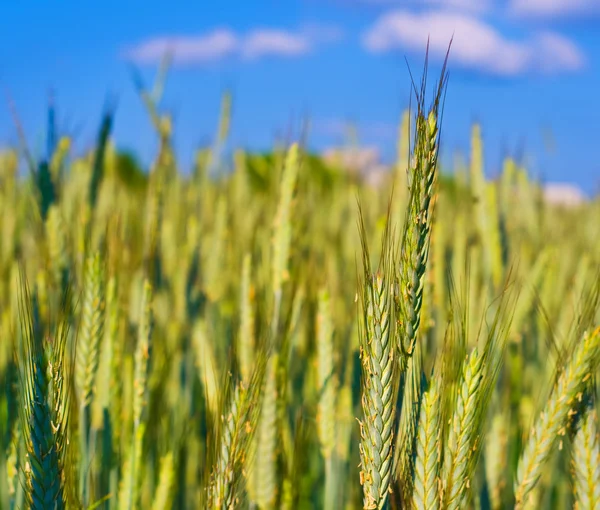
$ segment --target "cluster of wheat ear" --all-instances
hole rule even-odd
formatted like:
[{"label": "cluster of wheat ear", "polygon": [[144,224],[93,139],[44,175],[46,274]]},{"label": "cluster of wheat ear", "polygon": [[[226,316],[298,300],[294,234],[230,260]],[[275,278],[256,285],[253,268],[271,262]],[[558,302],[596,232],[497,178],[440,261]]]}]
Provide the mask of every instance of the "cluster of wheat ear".
[{"label": "cluster of wheat ear", "polygon": [[[225,94],[213,145],[196,152],[192,173],[182,173],[173,148],[173,123],[156,93],[150,93],[138,77],[135,82],[158,139],[158,155],[145,172],[132,155],[116,150],[111,134],[115,110],[105,110],[94,149],[81,157],[71,153],[72,140],[57,131],[51,106],[46,154],[34,154],[26,145],[0,153],[0,378],[0,508],[66,508],[355,509],[414,508],[419,509],[600,508],[600,450],[596,394],[600,347],[600,199],[567,209],[545,202],[540,185],[513,159],[507,157],[497,180],[486,179],[481,127],[473,126],[471,154],[457,158],[452,173],[441,167],[442,117],[447,81],[445,66],[432,92],[425,79],[412,87],[413,108],[401,115],[397,163],[378,187],[334,158],[325,160],[296,143],[260,154],[230,148],[231,96]],[[154,91],[162,91],[166,65],[159,74]],[[18,171],[24,158],[26,174]]]}]

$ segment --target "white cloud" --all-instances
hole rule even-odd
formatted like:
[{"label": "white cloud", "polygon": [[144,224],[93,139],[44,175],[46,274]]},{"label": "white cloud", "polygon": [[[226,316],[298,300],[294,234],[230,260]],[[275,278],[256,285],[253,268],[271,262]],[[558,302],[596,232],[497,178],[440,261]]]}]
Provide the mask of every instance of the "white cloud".
[{"label": "white cloud", "polygon": [[509,12],[516,15],[524,17],[530,17],[547,18],[572,15],[581,15],[594,12],[600,13],[600,0],[511,0],[509,7]]},{"label": "white cloud", "polygon": [[538,67],[540,71],[551,73],[561,70],[574,71],[581,69],[585,64],[585,59],[578,47],[570,40],[556,33],[550,32],[544,32],[537,35],[533,45],[533,54]]},{"label": "white cloud", "polygon": [[349,147],[329,147],[321,152],[326,162],[339,164],[343,167],[364,172],[368,171],[369,169],[379,165],[380,161],[380,151],[377,146],[369,145],[371,146]]},{"label": "white cloud", "polygon": [[296,56],[308,53],[311,49],[311,44],[308,38],[302,34],[296,34],[281,30],[266,29],[262,29],[251,32],[241,43],[241,52],[245,58],[254,59],[269,55],[292,56]]},{"label": "white cloud", "polygon": [[309,53],[319,45],[339,42],[343,37],[342,30],[334,26],[319,24],[306,24],[296,31],[267,28],[256,29],[244,34],[237,34],[228,28],[218,28],[206,34],[194,36],[165,36],[153,38],[127,49],[123,54],[125,58],[141,64],[159,62],[167,50],[173,54],[174,63],[187,65],[202,64],[234,56],[252,60],[268,56],[295,57]]},{"label": "white cloud", "polygon": [[570,207],[574,207],[579,205],[586,201],[586,196],[580,188],[570,183],[549,183],[544,186],[543,191],[544,197],[550,204],[559,205]]},{"label": "white cloud", "polygon": [[492,0],[425,0],[424,3],[434,5],[478,12],[487,11],[492,5]]},{"label": "white cloud", "polygon": [[454,9],[479,13],[489,11],[493,6],[495,0],[357,0],[360,2],[365,4],[385,6],[417,6],[424,6],[422,5]]},{"label": "white cloud", "polygon": [[205,35],[185,37],[186,36],[160,37],[150,39],[125,51],[125,57],[139,63],[152,63],[160,60],[167,51],[172,53],[175,63],[186,64],[204,63],[221,59],[236,52],[239,45],[239,40],[233,32],[227,29],[217,29]]},{"label": "white cloud", "polygon": [[406,11],[396,11],[387,14],[380,18],[363,37],[363,43],[366,49],[375,53],[379,53],[401,49],[424,51],[428,36],[430,40],[430,53],[440,56],[446,53],[449,42],[453,38],[450,61],[462,67],[498,76],[514,76],[531,72],[551,73],[577,70],[583,67],[585,58],[575,44],[560,35],[548,32],[536,35],[524,41],[508,39],[493,27],[482,20],[467,14],[438,11],[417,14]]}]

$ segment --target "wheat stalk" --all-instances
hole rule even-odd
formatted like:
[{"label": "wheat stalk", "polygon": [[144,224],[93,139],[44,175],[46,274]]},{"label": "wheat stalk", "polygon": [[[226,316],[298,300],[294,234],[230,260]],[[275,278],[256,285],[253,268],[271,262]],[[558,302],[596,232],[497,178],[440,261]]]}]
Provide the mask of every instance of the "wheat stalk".
[{"label": "wheat stalk", "polygon": [[139,484],[141,469],[142,448],[145,431],[145,410],[147,406],[148,376],[151,352],[153,324],[154,320],[153,313],[153,287],[146,278],[143,283],[140,307],[140,317],[138,327],[138,336],[134,359],[133,403],[133,431],[130,444],[129,455],[124,462],[122,482],[119,495],[119,506],[122,510],[135,508],[138,503]]},{"label": "wheat stalk", "polygon": [[172,503],[175,472],[174,460],[172,452],[168,452],[161,460],[159,474],[159,479],[158,484],[152,505],[152,510],[162,510],[171,507]]},{"label": "wheat stalk", "polygon": [[398,447],[396,448],[394,462],[396,476],[401,486],[404,501],[410,501],[412,497],[415,446],[417,438],[421,399],[422,356],[420,350],[419,344],[417,344],[414,355],[410,358],[405,376],[404,387],[400,417],[398,422],[397,435]]},{"label": "wheat stalk", "polygon": [[487,482],[489,489],[491,505],[494,510],[498,510],[502,507],[503,495],[503,491],[506,486],[506,480],[505,480],[508,457],[508,429],[506,417],[500,410],[493,418],[488,436],[486,441],[485,458]]}]

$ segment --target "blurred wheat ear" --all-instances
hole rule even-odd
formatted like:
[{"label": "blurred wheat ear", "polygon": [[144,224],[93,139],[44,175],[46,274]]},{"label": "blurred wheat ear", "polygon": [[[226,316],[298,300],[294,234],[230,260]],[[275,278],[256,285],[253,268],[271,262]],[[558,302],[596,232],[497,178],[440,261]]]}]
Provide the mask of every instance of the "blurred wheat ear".
[{"label": "blurred wheat ear", "polygon": [[586,382],[597,369],[600,361],[600,327],[592,331],[585,332],[582,338],[577,342],[576,347],[554,386],[551,396],[543,411],[535,423],[520,459],[515,487],[516,508],[521,508],[528,503],[528,497],[535,486],[550,455],[553,446],[564,432],[571,411],[585,387]]},{"label": "blurred wheat ear", "polygon": [[214,440],[211,445],[206,462],[211,466],[207,483],[206,481],[205,507],[212,509],[233,509],[242,504],[246,496],[244,470],[248,469],[250,460],[248,456],[249,448],[257,431],[261,414],[262,402],[261,394],[263,390],[268,367],[270,360],[269,352],[263,343],[255,354],[255,359],[250,379],[228,382],[228,389],[221,394],[225,396],[221,402],[221,416],[215,417],[214,430]]},{"label": "blurred wheat ear", "polygon": [[587,413],[581,420],[574,441],[572,457],[572,463],[575,501],[577,509],[596,508],[600,505],[600,446],[597,413],[595,409]]}]

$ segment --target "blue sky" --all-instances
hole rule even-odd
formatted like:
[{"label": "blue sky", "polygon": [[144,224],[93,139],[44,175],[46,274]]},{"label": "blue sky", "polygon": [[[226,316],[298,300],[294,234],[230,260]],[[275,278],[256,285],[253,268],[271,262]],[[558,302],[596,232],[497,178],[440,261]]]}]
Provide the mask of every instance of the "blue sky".
[{"label": "blue sky", "polygon": [[148,162],[156,149],[157,141],[133,85],[129,66],[133,61],[150,84],[165,47],[173,48],[175,56],[162,106],[174,114],[176,147],[183,167],[189,167],[194,148],[211,140],[216,128],[221,93],[228,88],[234,93],[232,145],[268,149],[276,137],[299,132],[304,118],[311,118],[310,145],[317,150],[342,143],[348,121],[355,123],[362,144],[378,146],[386,162],[394,158],[398,120],[409,99],[410,83],[405,56],[416,76],[420,75],[427,35],[431,35],[432,73],[438,72],[442,53],[452,33],[455,38],[450,60],[450,79],[445,109],[443,148],[445,162],[451,160],[456,152],[468,150],[471,122],[481,122],[485,143],[486,171],[493,176],[506,153],[524,155],[531,171],[549,181],[574,182],[590,193],[600,190],[600,149],[597,122],[600,103],[600,0],[285,0],[177,2],[177,9],[155,0],[93,3],[64,0],[59,7],[22,2],[4,3],[0,9],[0,84],[3,94],[0,103],[0,144],[14,143],[17,138],[4,92],[12,97],[33,149],[42,150],[48,89],[55,91],[61,128],[76,135],[76,149],[82,151],[91,146],[107,92],[119,97],[114,137],[119,146],[132,149]]}]

